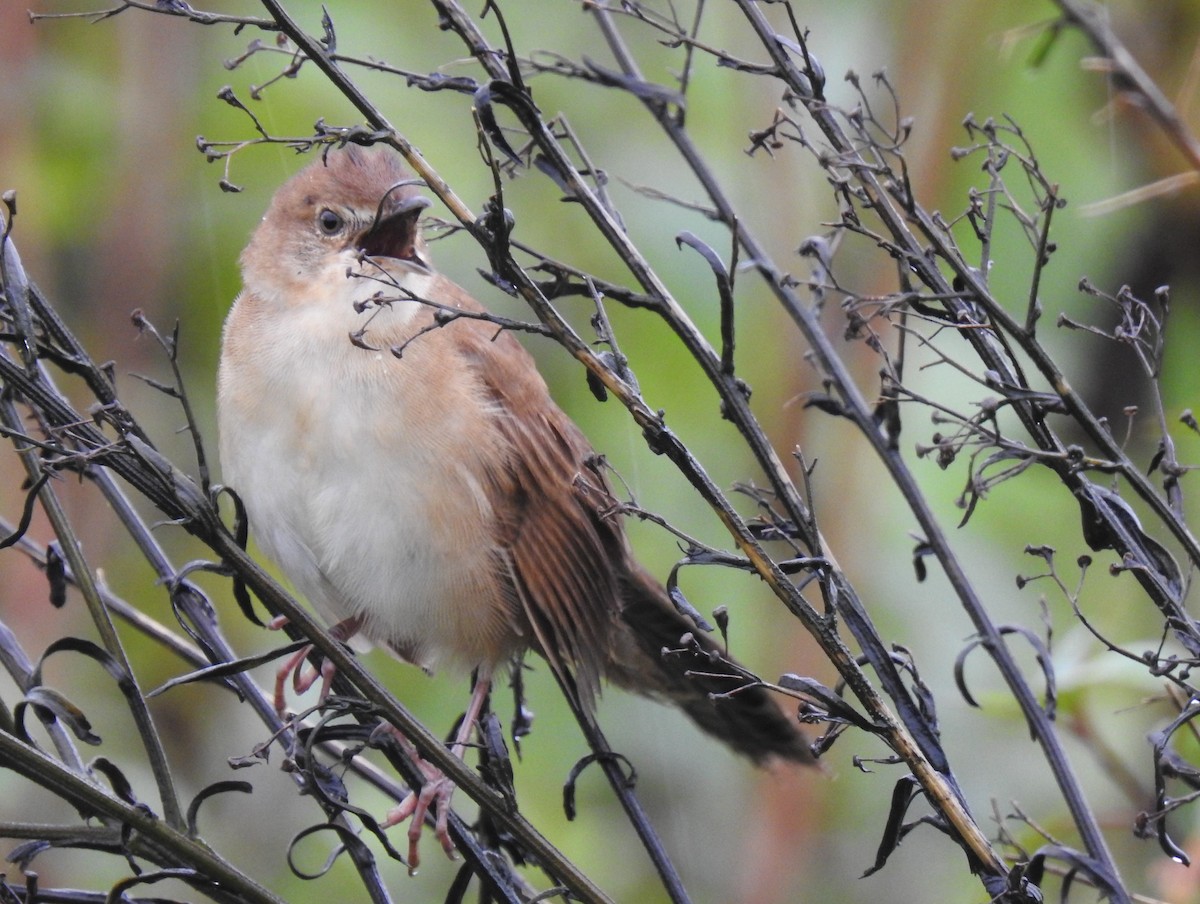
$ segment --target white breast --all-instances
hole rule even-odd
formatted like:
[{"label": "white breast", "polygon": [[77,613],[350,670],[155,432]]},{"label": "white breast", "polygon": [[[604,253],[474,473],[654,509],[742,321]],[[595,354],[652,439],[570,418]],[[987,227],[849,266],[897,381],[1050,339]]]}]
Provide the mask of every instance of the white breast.
[{"label": "white breast", "polygon": [[[424,335],[398,360],[384,343],[377,351],[353,347],[348,336],[367,320],[352,309],[355,296],[370,295],[363,280],[347,280],[344,297],[283,306],[240,297],[227,320],[219,378],[219,412],[223,479],[241,495],[257,542],[330,623],[356,616],[367,639],[388,644],[428,669],[448,660],[472,667],[514,644],[516,638],[497,638],[504,629],[487,594],[498,559],[489,532],[490,510],[470,459],[471,437],[480,426],[452,409],[440,413],[431,401],[455,386],[423,385],[441,331]],[[369,324],[366,342],[403,336],[419,302],[400,302],[377,312]],[[472,623],[472,607],[482,612]]]}]

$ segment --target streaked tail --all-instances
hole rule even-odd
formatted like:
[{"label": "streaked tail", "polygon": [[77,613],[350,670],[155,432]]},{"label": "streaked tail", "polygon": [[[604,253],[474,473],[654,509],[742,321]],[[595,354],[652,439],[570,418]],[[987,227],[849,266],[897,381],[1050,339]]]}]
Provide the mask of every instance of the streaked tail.
[{"label": "streaked tail", "polygon": [[[626,689],[675,704],[688,714],[699,727],[760,765],[773,757],[798,762],[813,762],[812,753],[795,716],[786,712],[775,695],[762,686],[750,686],[729,696],[729,692],[745,685],[747,680],[730,662],[723,649],[705,632],[700,631],[672,605],[663,586],[636,564],[626,581],[622,614],[624,623],[614,640],[606,670],[608,680]],[[680,641],[684,634],[691,634],[695,641],[683,646]]]}]

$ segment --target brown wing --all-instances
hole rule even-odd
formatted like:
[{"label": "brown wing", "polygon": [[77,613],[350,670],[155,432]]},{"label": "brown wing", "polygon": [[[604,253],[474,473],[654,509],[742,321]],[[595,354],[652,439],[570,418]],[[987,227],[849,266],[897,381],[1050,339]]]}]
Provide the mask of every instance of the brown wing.
[{"label": "brown wing", "polygon": [[[603,516],[610,497],[588,441],[553,401],[531,357],[510,334],[489,323],[462,318],[444,328],[461,331],[456,340],[476,378],[485,401],[494,408],[495,427],[506,438],[511,453],[483,479],[496,516],[496,543],[503,553],[515,604],[526,620],[538,650],[568,687],[577,686],[581,704],[591,707],[607,660],[614,625],[620,616],[621,575],[628,571],[626,542],[618,520]],[[466,310],[481,310],[477,302],[458,289],[455,303]]]},{"label": "brown wing", "polygon": [[[774,757],[804,762],[813,758],[795,720],[764,687],[747,682],[744,671],[717,644],[674,608],[662,586],[632,560],[619,519],[605,515],[613,500],[588,441],[553,401],[533,361],[512,335],[487,322],[459,318],[443,328],[461,331],[456,338],[484,400],[493,408],[495,428],[507,439],[508,455],[481,477],[496,517],[496,540],[511,587],[513,611],[521,613],[537,647],[568,690],[575,686],[579,704],[591,708],[602,675],[637,693],[663,698],[681,707],[699,726],[758,763]],[[480,311],[479,304],[455,286],[454,302],[463,309]],[[680,637],[691,632],[698,646],[681,649]]]}]

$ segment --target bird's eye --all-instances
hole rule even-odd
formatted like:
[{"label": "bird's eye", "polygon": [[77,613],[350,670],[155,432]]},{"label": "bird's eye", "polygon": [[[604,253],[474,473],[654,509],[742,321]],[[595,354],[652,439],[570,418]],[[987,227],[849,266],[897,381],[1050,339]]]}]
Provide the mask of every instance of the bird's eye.
[{"label": "bird's eye", "polygon": [[344,226],[344,220],[339,214],[327,208],[321,210],[317,219],[319,227],[322,233],[327,236],[332,236],[341,232]]}]

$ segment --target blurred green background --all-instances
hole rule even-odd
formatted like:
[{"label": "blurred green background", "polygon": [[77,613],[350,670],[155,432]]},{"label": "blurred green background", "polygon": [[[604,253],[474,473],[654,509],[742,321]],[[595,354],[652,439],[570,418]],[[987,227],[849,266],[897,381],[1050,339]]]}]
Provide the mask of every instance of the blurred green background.
[{"label": "blurred green background", "polygon": [[[114,360],[125,399],[177,464],[195,469],[178,407],[128,374],[168,375],[161,352],[128,319],[139,308],[163,331],[181,323],[183,366],[211,455],[216,449],[212,395],[221,321],[239,286],[236,258],[274,189],[304,162],[280,146],[249,148],[231,163],[238,194],[220,191],[221,165],[207,163],[194,141],[252,138],[246,116],[215,98],[228,83],[273,135],[308,135],[315,120],[352,126],[360,120],[311,66],[250,99],[287,61],[269,53],[227,70],[256,35],[133,11],[93,24],[77,19],[29,23],[25,3],[0,5],[0,188],[19,192],[16,240],[27,269],[99,360]],[[1141,379],[1103,341],[1079,334],[1052,335],[1056,313],[1097,320],[1099,307],[1074,289],[1081,275],[1110,291],[1127,282],[1142,294],[1170,282],[1174,317],[1164,390],[1169,421],[1197,400],[1197,220],[1194,189],[1097,217],[1081,208],[1186,167],[1155,128],[1080,61],[1093,51],[1071,31],[1034,67],[1040,27],[1057,15],[1051,3],[927,0],[794,3],[837,105],[857,102],[842,74],[853,69],[883,106],[869,75],[885,69],[915,127],[905,153],[919,201],[950,216],[964,207],[967,187],[982,184],[977,158],[954,164],[948,149],[966,141],[962,118],[1012,115],[1071,204],[1056,216],[1058,252],[1045,275],[1043,332],[1075,386],[1123,432],[1125,405],[1149,405]],[[868,901],[984,901],[959,852],[933,830],[915,831],[880,874],[858,879],[874,860],[896,769],[859,773],[850,756],[883,756],[880,746],[853,734],[832,749],[828,775],[758,774],[662,708],[614,691],[603,698],[600,721],[639,767],[639,789],[697,902]],[[1043,763],[988,663],[973,658],[967,676],[983,710],[969,709],[954,692],[949,669],[972,628],[938,573],[917,584],[911,563],[913,522],[850,427],[798,405],[797,394],[820,388],[800,338],[749,273],[738,282],[739,368],[783,455],[798,445],[816,466],[814,503],[824,532],[888,639],[908,646],[937,695],[945,743],[980,822],[1017,803],[1049,831],[1076,841]],[[1032,472],[994,492],[954,540],[995,617],[1040,629],[1039,593],[1047,592],[1070,751],[1132,888],[1168,901],[1200,901],[1192,873],[1167,866],[1154,844],[1131,837],[1132,818],[1152,803],[1147,732],[1169,715],[1158,686],[1133,666],[1103,655],[1046,585],[1017,590],[1014,576],[1042,570],[1021,552],[1026,543],[1056,545],[1069,583],[1082,547],[1075,504],[1048,476]],[[292,902],[365,900],[341,870],[312,883],[288,875],[286,839],[320,815],[271,764],[230,775],[226,758],[246,754],[265,732],[219,691],[189,687],[155,700],[186,795],[225,777],[253,781],[254,797],[212,800],[201,812],[206,839]],[[629,186],[646,185],[698,202],[702,192],[634,98],[550,75],[531,80],[541,110],[564,113],[610,184],[632,236],[687,310],[716,342],[717,303],[707,268],[673,239],[689,228],[727,255],[728,239],[696,213],[642,197]],[[795,249],[837,215],[824,175],[800,148],[746,157],[749,131],[766,126],[781,100],[778,84],[721,68],[700,54],[692,77],[687,124],[740,211],[781,267],[808,274]],[[648,866],[597,773],[584,776],[577,821],[562,817],[560,785],[584,747],[543,668],[531,678],[530,701],[539,716],[516,773],[522,811],[619,901],[660,900]],[[653,316],[609,308],[643,390],[723,486],[758,478],[697,370]],[[725,543],[719,526],[668,464],[649,453],[622,408],[596,403],[572,359],[548,342],[529,341],[557,397],[624,477],[639,503],[710,543]],[[477,213],[494,187],[478,153],[468,97],[408,89],[399,77],[356,71],[362,88]],[[730,605],[733,651],[769,678],[788,671],[836,680],[801,630],[751,581],[710,569],[685,571],[682,585],[700,611]],[[328,1],[342,53],[380,58],[412,72],[479,75],[454,35],[439,30],[433,4]],[[1200,3],[1110,4],[1115,28],[1193,123]],[[630,282],[575,208],[536,172],[505,185],[520,240],[619,282]],[[170,623],[169,602],[93,491],[62,486],[91,558],[114,591]],[[78,604],[51,610],[41,575],[10,551],[0,556],[0,614],[35,656],[56,636],[91,631]],[[518,51],[540,48],[614,67],[592,21],[576,2],[502,2]],[[1159,620],[1128,578],[1113,580],[1096,567],[1083,597],[1090,613],[1135,650],[1155,646]],[[375,652],[370,662],[436,731],[448,730],[468,691],[463,676],[426,677]],[[110,758],[129,763],[132,726],[99,676],[72,662],[49,673],[88,712]],[[477,275],[487,260],[466,236],[435,243],[434,262],[500,312],[525,313]],[[893,290],[895,274],[885,254],[851,241],[836,264],[840,280],[863,293]],[[745,59],[764,60],[734,4],[707,3],[701,39]],[[95,884],[122,865],[82,854],[53,852],[36,861],[45,885]],[[426,841],[426,864],[416,878],[387,865],[396,901],[440,901],[452,870]],[[70,820],[61,804],[0,772],[0,819]],[[993,285],[1023,311],[1030,253],[1007,233],[994,251]],[[618,19],[648,78],[668,85],[682,58],[635,21]],[[944,473],[913,455],[914,466],[949,526],[966,477],[961,465]],[[222,581],[205,583],[242,650],[267,649],[279,640],[242,622]],[[664,578],[679,551],[665,531],[630,525],[642,557]],[[183,666],[130,635],[147,688],[178,673]],[[10,520],[21,511],[16,457],[0,453],[0,504]],[[971,398],[942,371],[910,372],[918,386],[966,408]],[[877,362],[861,344],[844,346],[869,398],[877,392]],[[1146,413],[1133,422],[1131,449],[1147,458],[1157,439]],[[179,563],[203,554],[176,528],[158,531]],[[906,453],[937,429],[918,411],[905,422]],[[297,0],[287,5],[311,32],[319,32],[320,3]],[[29,2],[40,13],[88,10],[73,0]],[[1122,785],[1097,751],[1110,749],[1132,773]],[[212,4],[225,13],[261,14],[253,2]],[[1184,839],[1194,818],[1185,810],[1171,824]],[[832,336],[843,331],[835,305],[825,315]],[[1194,436],[1185,437],[1180,456],[1195,455]],[[586,306],[565,302],[584,325]],[[498,43],[494,16],[482,24]]]}]

